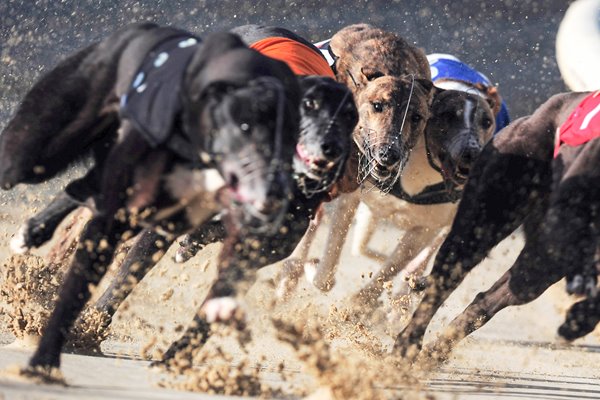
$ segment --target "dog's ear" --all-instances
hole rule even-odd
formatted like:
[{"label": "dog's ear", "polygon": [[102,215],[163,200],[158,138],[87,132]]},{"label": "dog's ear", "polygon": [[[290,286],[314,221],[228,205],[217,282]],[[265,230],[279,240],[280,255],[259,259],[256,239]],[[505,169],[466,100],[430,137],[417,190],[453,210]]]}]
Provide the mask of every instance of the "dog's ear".
[{"label": "dog's ear", "polygon": [[415,80],[416,84],[422,88],[424,92],[428,95],[428,104],[431,105],[435,96],[439,91],[439,89],[438,88],[434,86],[433,82],[429,79],[425,78],[415,78]]},{"label": "dog's ear", "polygon": [[[201,72],[209,61],[229,51],[239,48],[244,48],[248,47],[243,42],[240,37],[234,34],[226,32],[220,32],[209,35],[202,43],[199,49],[194,55],[190,61],[189,66],[186,72],[187,80],[184,85],[189,88],[201,86]],[[196,92],[196,96],[200,93]]]},{"label": "dog's ear", "polygon": [[500,112],[501,108],[502,100],[496,87],[492,86],[488,87],[487,86],[486,95],[487,93],[486,99],[495,116]]},{"label": "dog's ear", "polygon": [[372,81],[376,79],[385,75],[383,72],[375,68],[369,67],[361,67],[361,74],[366,81]]},{"label": "dog's ear", "polygon": [[199,95],[199,101],[211,101],[220,102],[227,94],[231,92],[235,89],[235,85],[232,84],[232,82],[224,81],[215,81],[205,86]]},{"label": "dog's ear", "polygon": [[433,83],[430,79],[424,78],[415,78],[415,82],[427,93],[428,93],[433,96],[435,93],[435,87]]}]

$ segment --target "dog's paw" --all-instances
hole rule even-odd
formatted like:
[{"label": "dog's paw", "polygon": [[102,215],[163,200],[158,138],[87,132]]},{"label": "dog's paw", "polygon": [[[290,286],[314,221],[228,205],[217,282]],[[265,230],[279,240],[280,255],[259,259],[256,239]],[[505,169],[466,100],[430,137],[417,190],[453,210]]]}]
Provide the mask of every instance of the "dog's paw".
[{"label": "dog's paw", "polygon": [[582,295],[584,292],[584,276],[580,274],[578,274],[567,280],[566,288],[566,292],[570,295]]},{"label": "dog's paw", "polygon": [[18,254],[24,254],[28,252],[32,247],[29,242],[27,234],[28,232],[28,227],[26,223],[17,232],[10,241],[10,247],[13,253]]},{"label": "dog's paw", "polygon": [[39,247],[45,243],[51,238],[54,231],[50,229],[44,224],[37,223],[33,220],[29,220],[23,224],[10,242],[10,247],[13,252],[17,254],[23,254],[27,252],[32,248]]},{"label": "dog's paw", "polygon": [[277,284],[275,292],[277,298],[284,301],[288,299],[299,283],[299,279],[303,272],[303,264],[301,260],[295,259],[289,259],[283,262],[283,266],[279,275],[277,278]]},{"label": "dog's paw", "polygon": [[334,287],[336,282],[335,277],[326,273],[321,272],[318,267],[320,262],[319,259],[312,259],[303,264],[305,276],[308,282],[321,291],[328,292]]},{"label": "dog's paw", "polygon": [[174,262],[179,263],[185,263],[190,259],[196,254],[188,247],[183,245],[179,248],[178,248],[173,258]]},{"label": "dog's paw", "polygon": [[238,318],[241,317],[240,312],[240,304],[234,297],[217,297],[207,301],[202,308],[204,314],[208,323],[221,322],[230,322],[234,317]]},{"label": "dog's paw", "polygon": [[597,281],[595,277],[588,277],[585,282],[584,291],[585,295],[589,298],[593,298],[597,296],[598,292],[598,290]]},{"label": "dog's paw", "polygon": [[419,277],[413,276],[411,276],[407,281],[407,282],[409,289],[415,292],[421,292],[425,290],[429,285],[428,277],[426,276]]}]

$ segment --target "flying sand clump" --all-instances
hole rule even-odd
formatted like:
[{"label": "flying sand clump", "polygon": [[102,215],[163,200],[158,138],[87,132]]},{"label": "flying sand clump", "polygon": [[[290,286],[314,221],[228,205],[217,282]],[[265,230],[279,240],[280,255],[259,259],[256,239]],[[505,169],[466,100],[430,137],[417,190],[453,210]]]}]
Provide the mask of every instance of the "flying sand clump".
[{"label": "flying sand clump", "polygon": [[7,258],[0,266],[0,299],[3,304],[1,312],[7,320],[10,330],[17,338],[22,340],[32,336],[39,336],[48,319],[57,295],[59,286],[62,281],[63,271],[61,266],[54,264],[47,264],[41,257],[31,254],[13,255]]}]

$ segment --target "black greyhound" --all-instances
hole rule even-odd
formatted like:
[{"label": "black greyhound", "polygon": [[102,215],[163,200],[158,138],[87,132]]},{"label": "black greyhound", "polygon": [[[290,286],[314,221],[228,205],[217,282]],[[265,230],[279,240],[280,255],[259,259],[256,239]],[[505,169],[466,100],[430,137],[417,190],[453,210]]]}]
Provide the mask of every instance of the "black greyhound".
[{"label": "black greyhound", "polygon": [[90,296],[89,285],[98,283],[112,259],[115,247],[129,231],[134,234],[149,225],[177,235],[204,222],[221,208],[219,196],[236,205],[242,215],[236,222],[248,224],[249,229],[275,228],[285,212],[291,179],[290,172],[299,126],[299,89],[296,77],[284,63],[263,56],[247,48],[237,36],[227,33],[210,35],[204,42],[184,31],[147,24],[139,24],[124,29],[66,59],[33,87],[0,137],[0,182],[5,189],[20,183],[34,183],[48,179],[63,169],[87,148],[93,149],[97,161],[88,175],[69,187],[77,200],[93,202],[93,216],[84,229],[71,266],[60,291],[59,298],[37,349],[29,363],[32,372],[59,366],[61,350],[68,330]]},{"label": "black greyhound", "polygon": [[[595,268],[594,257],[598,244],[597,216],[600,206],[600,170],[596,167],[600,161],[600,106],[597,93],[593,95],[589,93],[570,93],[553,96],[530,116],[519,119],[503,130],[486,146],[472,169],[455,219],[450,232],[437,255],[424,297],[408,325],[396,338],[395,351],[401,355],[416,355],[422,346],[422,338],[433,315],[470,270],[483,260],[491,249],[522,224],[524,228],[525,245],[514,265],[487,291],[478,294],[473,302],[450,325],[442,340],[453,342],[460,340],[486,323],[499,311],[507,306],[524,304],[538,297],[550,286],[565,276],[586,266]],[[598,321],[597,312],[589,319],[581,318],[583,312],[595,299],[571,309],[568,321],[558,332],[569,340],[581,336],[590,331]],[[572,134],[572,128],[584,132],[590,128],[593,132],[590,141],[574,143],[570,140],[558,148],[554,159],[555,137],[563,141],[563,134]],[[596,108],[588,111],[582,106],[589,103],[596,98]]]},{"label": "black greyhound", "polygon": [[[300,104],[300,137],[296,147],[296,154],[293,161],[293,168],[296,185],[289,212],[285,217],[283,228],[291,231],[280,240],[283,244],[273,252],[273,236],[265,232],[258,234],[245,230],[244,238],[255,235],[255,239],[265,243],[264,251],[269,253],[274,262],[290,254],[305,231],[310,217],[342,173],[351,143],[350,134],[357,122],[357,113],[350,91],[343,85],[325,77],[309,76],[300,78],[302,97]],[[131,277],[137,282],[155,265],[156,259],[152,257],[158,250],[159,243],[163,246],[173,240],[174,236],[165,237],[153,230],[145,230],[136,239],[110,286],[93,307],[104,312],[108,318],[103,321],[106,328],[117,308],[132,290]],[[49,207],[27,221],[21,232],[36,232],[41,229],[44,233],[39,242],[46,241],[63,218],[76,207],[75,202],[69,202],[67,194],[60,194]],[[270,37],[278,35],[312,46],[294,33],[281,28],[252,26],[246,26],[235,29],[248,42],[247,37]],[[226,232],[221,221],[206,224],[187,238],[190,242],[200,240],[205,244],[225,239]],[[231,214],[237,220],[243,216],[239,208],[232,204]],[[220,258],[225,259],[229,256],[226,251]],[[319,51],[314,48],[314,52],[321,58]],[[323,58],[323,64],[328,68]]]}]

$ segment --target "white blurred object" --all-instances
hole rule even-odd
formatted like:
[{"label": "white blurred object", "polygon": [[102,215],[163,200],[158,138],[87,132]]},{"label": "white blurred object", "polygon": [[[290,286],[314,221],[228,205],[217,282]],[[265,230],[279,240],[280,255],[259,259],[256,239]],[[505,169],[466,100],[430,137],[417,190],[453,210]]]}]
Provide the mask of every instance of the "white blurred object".
[{"label": "white blurred object", "polygon": [[600,0],[576,0],[568,9],[559,27],[556,40],[556,53],[558,65],[565,82],[570,89],[576,91],[587,91],[600,89]]}]

